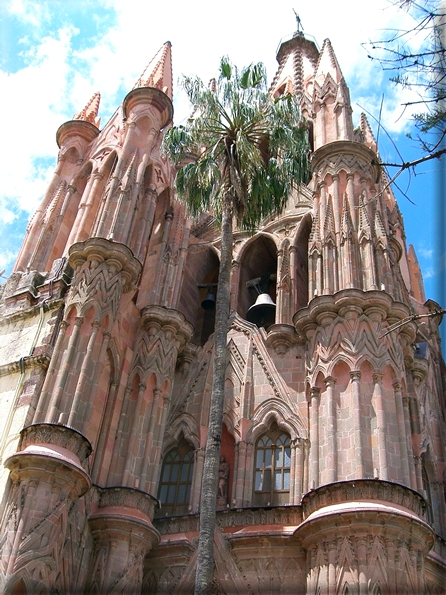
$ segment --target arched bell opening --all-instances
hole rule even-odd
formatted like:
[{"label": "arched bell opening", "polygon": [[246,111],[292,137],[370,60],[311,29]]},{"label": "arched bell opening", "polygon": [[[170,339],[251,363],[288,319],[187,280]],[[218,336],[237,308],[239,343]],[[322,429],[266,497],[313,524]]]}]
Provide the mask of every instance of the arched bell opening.
[{"label": "arched bell opening", "polygon": [[219,258],[209,247],[195,253],[192,246],[188,254],[184,274],[179,310],[194,327],[193,343],[201,346],[205,344],[210,335],[214,332],[215,320],[215,301],[217,289],[219,269]]},{"label": "arched bell opening", "polygon": [[251,242],[242,255],[241,260],[237,310],[240,315],[260,327],[267,328],[275,322],[275,314],[277,267],[277,251],[275,243],[268,236],[260,235]]}]

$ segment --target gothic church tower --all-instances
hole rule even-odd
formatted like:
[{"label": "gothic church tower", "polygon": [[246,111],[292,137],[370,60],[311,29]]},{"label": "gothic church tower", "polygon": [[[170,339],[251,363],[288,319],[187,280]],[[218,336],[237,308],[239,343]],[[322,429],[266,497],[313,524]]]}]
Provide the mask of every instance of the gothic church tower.
[{"label": "gothic church tower", "polygon": [[[378,164],[377,145],[364,114],[354,129],[348,88],[329,40],[320,49],[299,31],[280,45],[271,94],[297,93],[307,122],[312,146],[313,180],[291,196],[282,215],[265,221],[255,235],[235,231],[220,483],[218,497],[214,592],[222,594],[383,595],[399,593],[441,595],[446,582],[445,423],[445,382],[436,315],[398,325],[413,314],[429,314],[441,308],[425,296],[414,249],[406,246],[403,221],[388,181]],[[168,42],[103,129],[99,130],[99,94],[57,131],[58,163],[49,189],[29,225],[15,268],[1,295],[0,427],[1,485],[0,584],[5,595],[96,594],[192,594],[198,532],[198,511],[211,386],[213,354],[212,293],[218,283],[219,235],[210,212],[191,222],[173,192],[174,169],[160,154],[161,135],[173,119],[171,47]],[[261,282],[272,303],[270,318],[253,305]]]}]

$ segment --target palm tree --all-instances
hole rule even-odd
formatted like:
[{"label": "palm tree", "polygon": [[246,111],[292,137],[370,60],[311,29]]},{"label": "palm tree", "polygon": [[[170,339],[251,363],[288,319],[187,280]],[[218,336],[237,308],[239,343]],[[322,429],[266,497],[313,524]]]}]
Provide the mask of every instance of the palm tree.
[{"label": "palm tree", "polygon": [[308,178],[308,148],[306,128],[295,97],[290,94],[273,99],[268,92],[264,67],[259,63],[239,71],[226,57],[220,63],[220,76],[206,87],[200,79],[184,77],[183,84],[193,108],[193,113],[185,126],[173,127],[167,131],[163,142],[164,154],[179,167],[175,183],[177,196],[184,200],[191,216],[210,211],[221,224],[221,254],[216,303],[215,336],[213,380],[200,507],[200,531],[195,589],[195,595],[210,595],[214,563],[213,540],[216,517],[216,502],[222,426],[227,349],[233,221],[237,221],[238,226],[252,230],[267,216],[281,213],[293,188]]}]

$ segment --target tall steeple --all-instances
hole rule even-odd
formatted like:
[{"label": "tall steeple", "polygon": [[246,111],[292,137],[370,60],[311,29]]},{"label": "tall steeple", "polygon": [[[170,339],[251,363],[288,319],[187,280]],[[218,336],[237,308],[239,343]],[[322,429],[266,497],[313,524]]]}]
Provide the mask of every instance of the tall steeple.
[{"label": "tall steeple", "polygon": [[149,63],[137,81],[134,87],[153,87],[161,90],[172,100],[172,90],[173,86],[172,71],[172,62],[171,41],[166,41],[152,60]]}]

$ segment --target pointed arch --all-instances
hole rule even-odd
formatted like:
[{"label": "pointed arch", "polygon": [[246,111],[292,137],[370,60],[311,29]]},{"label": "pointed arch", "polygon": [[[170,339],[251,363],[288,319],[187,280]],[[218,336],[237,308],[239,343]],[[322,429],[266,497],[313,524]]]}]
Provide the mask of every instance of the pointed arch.
[{"label": "pointed arch", "polygon": [[[255,302],[259,292],[268,294],[274,303],[276,302],[277,256],[278,246],[278,239],[271,234],[263,232],[258,234],[246,241],[236,259],[239,264],[239,280],[236,301],[236,310],[243,318],[247,318],[247,314],[249,309]],[[253,280],[259,280],[256,284]]]},{"label": "pointed arch", "polygon": [[196,449],[200,448],[200,437],[199,428],[196,419],[191,415],[187,413],[183,413],[169,422],[166,427],[163,448],[163,452],[166,452],[175,446],[174,445],[180,441],[182,435]]},{"label": "pointed arch", "polygon": [[274,397],[266,400],[261,403],[254,413],[252,420],[252,424],[247,434],[246,441],[255,442],[259,435],[266,432],[272,423],[276,423],[279,427],[289,434],[292,440],[299,438],[306,437],[306,429],[296,412],[292,410],[285,402]]}]

